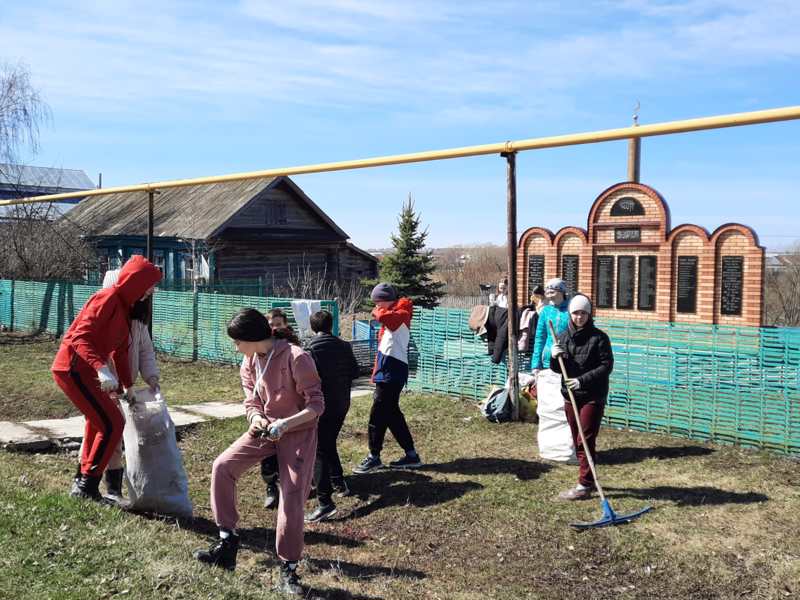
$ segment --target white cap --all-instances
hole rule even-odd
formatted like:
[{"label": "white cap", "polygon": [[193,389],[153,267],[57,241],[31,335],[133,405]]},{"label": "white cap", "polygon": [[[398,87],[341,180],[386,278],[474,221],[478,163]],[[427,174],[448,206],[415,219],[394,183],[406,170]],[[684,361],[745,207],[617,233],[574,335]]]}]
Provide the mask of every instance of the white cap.
[{"label": "white cap", "polygon": [[582,311],[586,312],[591,315],[592,311],[592,305],[590,299],[584,295],[580,294],[576,294],[570,301],[568,306],[568,310],[570,314],[577,311]]},{"label": "white cap", "polygon": [[550,289],[561,291],[562,293],[566,294],[567,288],[565,283],[562,279],[558,278],[553,278],[548,281],[545,285],[545,290]]},{"label": "white cap", "polygon": [[122,269],[114,269],[106,272],[103,279],[102,287],[107,288],[111,287],[117,283],[121,270]]}]

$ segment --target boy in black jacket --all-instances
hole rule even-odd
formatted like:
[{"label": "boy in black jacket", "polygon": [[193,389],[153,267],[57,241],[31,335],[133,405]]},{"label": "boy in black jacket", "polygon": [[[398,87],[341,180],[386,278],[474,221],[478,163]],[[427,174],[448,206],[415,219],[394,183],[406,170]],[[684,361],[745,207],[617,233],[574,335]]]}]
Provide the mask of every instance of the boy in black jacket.
[{"label": "boy in black jacket", "polygon": [[570,302],[568,308],[570,319],[567,330],[557,336],[557,340],[551,347],[551,370],[560,373],[559,356],[564,360],[567,376],[562,382],[562,394],[565,399],[565,411],[571,431],[579,465],[579,478],[577,486],[558,495],[561,500],[577,500],[589,498],[594,487],[594,481],[580,436],[574,410],[569,399],[568,388],[572,390],[579,412],[580,422],[592,459],[596,458],[595,446],[609,389],[609,379],[613,366],[613,357],[610,340],[604,332],[595,327],[592,317],[592,304],[588,297],[577,293]]},{"label": "boy in black jacket", "polygon": [[310,327],[315,334],[306,347],[315,362],[321,381],[322,390],[325,401],[325,411],[318,421],[318,443],[314,477],[319,505],[317,509],[306,515],[305,522],[316,522],[324,520],[336,513],[336,507],[332,497],[334,491],[341,496],[349,495],[336,445],[337,438],[350,407],[351,382],[359,375],[359,368],[350,344],[332,334],[333,317],[329,311],[321,310],[310,316]]}]

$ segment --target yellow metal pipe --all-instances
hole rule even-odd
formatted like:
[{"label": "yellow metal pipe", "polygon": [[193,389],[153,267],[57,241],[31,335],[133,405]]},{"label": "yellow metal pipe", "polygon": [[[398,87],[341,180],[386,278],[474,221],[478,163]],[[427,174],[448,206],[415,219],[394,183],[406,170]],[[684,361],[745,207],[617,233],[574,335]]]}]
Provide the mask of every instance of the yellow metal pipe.
[{"label": "yellow metal pipe", "polygon": [[0,206],[54,201],[66,199],[127,192],[161,190],[170,188],[272,177],[357,169],[511,152],[523,151],[671,134],[800,119],[800,105],[781,108],[636,126],[607,130],[530,139],[448,149],[353,160],[222,175],[109,188],[0,201]]}]

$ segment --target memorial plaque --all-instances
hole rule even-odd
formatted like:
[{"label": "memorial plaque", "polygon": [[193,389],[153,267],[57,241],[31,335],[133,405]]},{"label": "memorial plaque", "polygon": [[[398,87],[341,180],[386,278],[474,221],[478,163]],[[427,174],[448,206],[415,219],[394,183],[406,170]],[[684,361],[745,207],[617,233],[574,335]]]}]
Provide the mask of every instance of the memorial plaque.
[{"label": "memorial plaque", "polygon": [[721,314],[726,315],[741,315],[742,307],[743,267],[743,256],[724,256],[721,262],[721,283],[720,298]]},{"label": "memorial plaque", "polygon": [[616,309],[632,309],[634,305],[635,262],[635,256],[619,256],[617,260],[617,296]]},{"label": "memorial plaque", "polygon": [[562,278],[566,285],[568,294],[571,298],[578,290],[579,278],[579,256],[575,255],[564,255],[562,258]]},{"label": "memorial plaque", "polygon": [[636,198],[627,196],[621,198],[615,202],[610,211],[610,216],[640,216],[645,214],[644,208]]},{"label": "memorial plaque", "polygon": [[529,295],[531,294],[533,289],[538,285],[544,285],[544,255],[529,255],[528,260],[528,277]]},{"label": "memorial plaque", "polygon": [[677,312],[682,313],[696,313],[697,288],[698,262],[698,257],[694,256],[678,256],[677,283]]},{"label": "memorial plaque", "polygon": [[639,256],[639,262],[638,285],[638,302],[637,306],[639,310],[655,310],[656,298],[656,290],[657,260],[656,256]]},{"label": "memorial plaque", "polygon": [[641,229],[638,227],[632,227],[630,228],[615,228],[614,233],[615,243],[636,243],[641,242]]},{"label": "memorial plaque", "polygon": [[596,293],[595,291],[596,304],[598,308],[613,308],[614,274],[614,256],[598,256],[596,259],[595,275],[596,285]]}]

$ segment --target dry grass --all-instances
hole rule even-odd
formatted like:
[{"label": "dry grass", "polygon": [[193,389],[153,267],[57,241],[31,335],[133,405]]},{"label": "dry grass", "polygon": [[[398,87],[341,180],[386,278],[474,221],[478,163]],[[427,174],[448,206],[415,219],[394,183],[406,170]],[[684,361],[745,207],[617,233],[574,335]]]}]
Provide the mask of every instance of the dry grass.
[{"label": "dry grass", "polygon": [[[58,341],[49,336],[29,336],[14,334],[0,333],[0,421],[21,421],[72,417],[80,414],[56,385],[49,370],[58,348]],[[209,401],[222,401],[241,402],[242,395],[237,366],[187,362],[160,355],[158,360],[163,388],[169,404],[178,405]]]},{"label": "dry grass", "polygon": [[[472,405],[441,396],[407,395],[402,402],[427,468],[414,472],[383,471],[349,479],[357,496],[341,500],[335,520],[307,527],[302,577],[311,598],[614,598],[800,598],[800,465],[795,461],[765,454],[665,437],[603,429],[599,443],[603,477],[615,510],[623,513],[651,503],[656,509],[631,525],[576,533],[567,523],[598,518],[600,511],[597,499],[571,504],[553,502],[555,494],[575,482],[576,468],[550,465],[535,460],[535,430],[528,424],[493,425],[480,418]],[[242,419],[202,424],[182,436],[181,443],[197,517],[189,522],[149,519],[70,501],[64,494],[75,460],[63,454],[33,455],[0,454],[0,541],[3,545],[0,597],[33,598],[262,598],[274,575],[274,514],[261,508],[263,487],[255,469],[239,483],[244,549],[235,575],[197,567],[189,553],[214,532],[208,497],[210,463],[245,427]],[[341,439],[342,460],[350,466],[363,456],[369,399],[356,399]],[[398,451],[389,441],[386,458]]]}]

